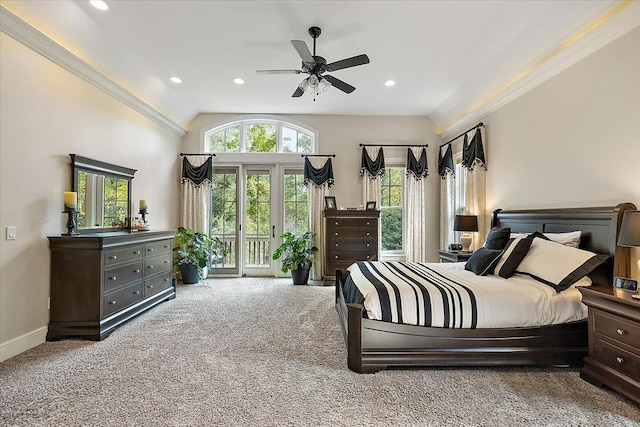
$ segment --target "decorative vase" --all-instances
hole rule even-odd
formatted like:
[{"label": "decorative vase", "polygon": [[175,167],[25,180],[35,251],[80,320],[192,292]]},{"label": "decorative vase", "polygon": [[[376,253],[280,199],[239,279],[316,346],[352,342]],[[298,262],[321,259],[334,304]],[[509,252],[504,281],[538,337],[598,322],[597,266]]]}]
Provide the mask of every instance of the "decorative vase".
[{"label": "decorative vase", "polygon": [[310,270],[312,263],[310,262],[303,265],[299,265],[299,268],[295,270],[291,270],[291,273],[294,285],[307,285],[308,281]]},{"label": "decorative vase", "polygon": [[196,284],[200,282],[199,267],[193,264],[180,264],[180,270],[183,284]]}]

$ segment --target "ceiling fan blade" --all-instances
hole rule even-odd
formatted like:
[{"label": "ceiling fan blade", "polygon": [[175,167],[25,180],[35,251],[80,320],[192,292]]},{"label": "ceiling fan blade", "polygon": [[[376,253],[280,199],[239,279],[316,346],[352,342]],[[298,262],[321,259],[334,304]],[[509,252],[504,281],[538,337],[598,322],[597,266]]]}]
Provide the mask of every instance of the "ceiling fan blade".
[{"label": "ceiling fan blade", "polygon": [[300,56],[304,63],[315,64],[315,61],[305,42],[301,40],[291,40],[292,44]]},{"label": "ceiling fan blade", "polygon": [[257,70],[256,73],[261,74],[299,74],[303,71],[299,70]]},{"label": "ceiling fan blade", "polygon": [[292,97],[300,97],[304,94],[304,90],[303,90],[299,87],[298,86],[292,95]]},{"label": "ceiling fan blade", "polygon": [[365,54],[360,55],[338,61],[331,63],[326,65],[325,70],[330,72],[335,71],[342,69],[370,63],[369,57]]},{"label": "ceiling fan blade", "polygon": [[328,81],[331,85],[346,93],[352,93],[356,88],[341,80],[334,77],[330,75],[323,75],[322,77]]}]

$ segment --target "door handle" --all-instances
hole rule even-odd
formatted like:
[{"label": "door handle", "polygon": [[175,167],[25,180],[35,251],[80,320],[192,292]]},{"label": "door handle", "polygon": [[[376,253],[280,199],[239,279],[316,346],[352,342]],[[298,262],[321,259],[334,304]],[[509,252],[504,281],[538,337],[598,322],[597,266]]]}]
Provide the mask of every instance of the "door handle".
[{"label": "door handle", "polygon": [[239,231],[242,231],[242,226],[243,225],[239,224]]},{"label": "door handle", "polygon": [[275,238],[275,225],[273,225],[272,228],[272,237]]}]

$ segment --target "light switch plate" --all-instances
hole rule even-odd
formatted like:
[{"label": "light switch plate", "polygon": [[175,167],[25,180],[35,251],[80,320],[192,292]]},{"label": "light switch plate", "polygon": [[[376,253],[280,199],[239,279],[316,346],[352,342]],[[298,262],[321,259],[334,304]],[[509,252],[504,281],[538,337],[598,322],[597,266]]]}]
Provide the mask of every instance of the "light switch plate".
[{"label": "light switch plate", "polygon": [[6,229],[6,240],[15,240],[16,238],[16,227],[14,226],[8,226]]}]

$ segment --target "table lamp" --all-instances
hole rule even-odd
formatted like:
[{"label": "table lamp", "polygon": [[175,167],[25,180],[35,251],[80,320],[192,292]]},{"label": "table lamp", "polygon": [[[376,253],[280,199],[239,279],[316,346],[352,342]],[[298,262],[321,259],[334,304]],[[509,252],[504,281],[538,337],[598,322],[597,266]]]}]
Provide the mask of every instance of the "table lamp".
[{"label": "table lamp", "polygon": [[[624,247],[640,247],[640,211],[626,211],[623,216],[617,244]],[[638,268],[640,271],[640,259],[638,262]]]},{"label": "table lamp", "polygon": [[462,250],[465,252],[469,252],[472,241],[472,237],[469,232],[478,232],[478,223],[476,215],[456,215],[454,221],[454,231],[462,231],[463,233],[460,238],[460,242],[462,245]]}]

